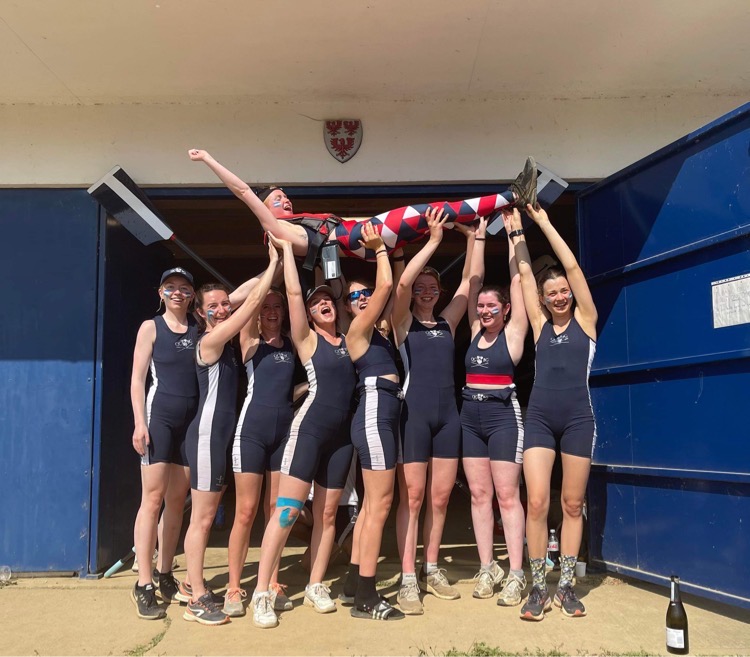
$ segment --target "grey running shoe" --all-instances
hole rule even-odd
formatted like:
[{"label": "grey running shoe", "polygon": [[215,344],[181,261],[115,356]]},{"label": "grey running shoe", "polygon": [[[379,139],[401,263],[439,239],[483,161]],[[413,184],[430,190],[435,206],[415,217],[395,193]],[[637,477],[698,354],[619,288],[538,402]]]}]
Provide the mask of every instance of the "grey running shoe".
[{"label": "grey running shoe", "polygon": [[[192,590],[192,586],[186,582],[180,582],[178,591],[175,597],[178,601],[188,603],[192,598],[193,591]],[[220,606],[224,601],[224,597],[217,594],[210,588],[206,580],[204,578],[204,587],[214,603]]]},{"label": "grey running shoe", "polygon": [[247,592],[243,589],[239,588],[237,589],[228,589],[224,597],[223,612],[230,617],[237,617],[244,616],[246,612],[243,601],[247,596]]},{"label": "grey running shoe", "polygon": [[167,573],[160,573],[156,571],[156,579],[158,583],[158,593],[162,600],[168,604],[177,603],[181,602],[178,596],[179,590],[179,581],[176,579],[171,571]]},{"label": "grey running shoe", "polygon": [[424,611],[419,592],[419,587],[416,582],[402,583],[397,596],[397,603],[404,614],[409,615],[422,615]]},{"label": "grey running shoe", "polygon": [[183,615],[184,620],[195,622],[206,625],[220,625],[230,622],[229,616],[222,611],[219,606],[212,598],[210,591],[195,601],[192,600],[188,602],[186,610]]},{"label": "grey running shoe", "polygon": [[516,606],[522,602],[522,594],[527,584],[525,577],[520,578],[510,573],[506,580],[497,600],[497,605],[507,607]]},{"label": "grey running shoe", "polygon": [[510,184],[509,189],[516,195],[515,206],[520,209],[525,209],[527,204],[531,204],[533,207],[537,207],[537,170],[536,163],[533,157],[528,156],[524,168],[514,181]]},{"label": "grey running shoe", "polygon": [[559,588],[554,597],[554,602],[555,606],[559,607],[564,615],[571,617],[581,617],[586,615],[586,610],[584,606],[578,598],[572,585],[568,584]]},{"label": "grey running shoe", "polygon": [[440,599],[449,600],[459,599],[461,597],[459,591],[449,584],[445,569],[440,568],[433,572],[428,574],[424,571],[424,565],[420,571],[418,579],[420,588],[424,591],[431,593]]},{"label": "grey running shoe", "polygon": [[303,603],[307,606],[313,607],[316,612],[321,613],[330,613],[336,611],[336,605],[330,596],[330,589],[322,583],[311,584],[306,586]]},{"label": "grey running shoe", "polygon": [[494,596],[494,589],[495,585],[501,582],[504,575],[504,570],[494,561],[489,569],[482,569],[473,577],[476,582],[473,594],[473,598],[485,599]]},{"label": "grey running shoe", "polygon": [[278,626],[278,619],[274,611],[270,592],[255,592],[252,597],[253,617],[253,622],[255,626],[265,629]]},{"label": "grey running shoe", "polygon": [[152,584],[148,584],[141,588],[136,582],[131,592],[131,599],[136,607],[138,616],[143,619],[150,620],[157,620],[166,617],[166,611],[158,605],[155,594],[155,590]]},{"label": "grey running shoe", "polygon": [[286,594],[286,586],[278,583],[273,583],[268,591],[271,593],[273,607],[275,611],[288,611],[293,609],[293,604]]},{"label": "grey running shoe", "polygon": [[544,613],[552,608],[552,604],[547,590],[542,591],[539,587],[534,586],[531,591],[527,600],[520,612],[520,617],[525,620],[540,621],[544,619]]}]

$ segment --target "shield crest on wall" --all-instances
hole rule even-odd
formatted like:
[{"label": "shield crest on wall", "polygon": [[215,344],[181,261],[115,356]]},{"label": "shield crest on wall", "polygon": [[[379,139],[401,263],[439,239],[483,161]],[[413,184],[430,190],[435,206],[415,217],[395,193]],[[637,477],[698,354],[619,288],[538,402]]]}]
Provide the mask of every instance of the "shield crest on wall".
[{"label": "shield crest on wall", "polygon": [[358,151],[362,141],[363,131],[361,120],[349,119],[324,120],[324,139],[327,150],[335,159],[342,163],[346,162],[352,158]]}]

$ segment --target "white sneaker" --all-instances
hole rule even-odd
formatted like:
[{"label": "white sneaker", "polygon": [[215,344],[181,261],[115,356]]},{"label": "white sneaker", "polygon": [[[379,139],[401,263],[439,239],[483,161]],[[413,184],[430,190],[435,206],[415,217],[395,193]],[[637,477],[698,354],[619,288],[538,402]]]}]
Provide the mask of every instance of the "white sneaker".
[{"label": "white sneaker", "polygon": [[274,611],[270,593],[266,592],[255,592],[252,597],[253,617],[253,622],[255,626],[262,628],[272,628],[278,626],[278,619]]},{"label": "white sneaker", "polygon": [[336,610],[335,602],[330,598],[330,589],[322,583],[308,584],[305,589],[304,605],[313,607],[317,613],[330,613]]}]

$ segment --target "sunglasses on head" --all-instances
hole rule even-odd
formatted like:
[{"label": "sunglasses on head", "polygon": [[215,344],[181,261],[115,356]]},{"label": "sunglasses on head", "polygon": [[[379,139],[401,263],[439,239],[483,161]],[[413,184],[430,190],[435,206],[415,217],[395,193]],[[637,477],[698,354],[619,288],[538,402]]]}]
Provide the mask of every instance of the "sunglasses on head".
[{"label": "sunglasses on head", "polygon": [[347,299],[352,303],[357,302],[362,295],[366,298],[370,298],[375,290],[367,288],[365,289],[357,290],[352,292],[347,295]]}]

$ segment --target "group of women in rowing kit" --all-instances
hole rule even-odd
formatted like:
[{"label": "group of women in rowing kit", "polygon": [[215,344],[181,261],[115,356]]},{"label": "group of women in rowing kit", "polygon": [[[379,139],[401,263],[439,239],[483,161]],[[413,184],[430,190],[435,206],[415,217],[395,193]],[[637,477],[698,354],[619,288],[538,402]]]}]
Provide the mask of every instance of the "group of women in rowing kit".
[{"label": "group of women in rowing kit", "polygon": [[[246,612],[240,580],[264,479],[266,523],[255,589],[250,602],[254,624],[265,629],[278,625],[277,612],[293,608],[278,577],[281,552],[314,485],[310,580],[304,592],[304,604],[323,614],[337,609],[324,579],[334,541],[336,511],[356,449],[364,483],[364,499],[356,522],[350,568],[339,597],[354,617],[387,621],[424,613],[419,590],[447,600],[461,597],[439,566],[439,549],[460,457],[471,492],[472,516],[480,563],[473,596],[491,599],[499,586],[498,606],[521,606],[521,618],[541,621],[554,602],[569,617],[587,613],[573,589],[573,573],[582,535],[582,508],[596,432],[588,388],[588,377],[595,348],[597,314],[589,289],[574,255],[536,203],[536,167],[532,158],[506,193],[459,202],[409,206],[364,221],[299,220],[282,188],[269,188],[256,193],[204,151],[191,150],[191,159],[204,162],[256,214],[268,236],[268,268],[232,292],[215,283],[195,290],[192,276],[181,267],[165,271],[158,289],[165,312],[142,324],[136,341],[131,392],[135,422],[133,446],[141,456],[142,499],[135,526],[136,553],[141,564],[148,564],[159,534],[158,573],[142,567],[131,595],[140,617],[154,620],[166,614],[157,601],[187,603],[184,619],[214,626]],[[374,261],[375,281],[349,280],[338,291],[326,284],[303,290],[294,256],[307,256],[322,229],[324,241],[338,242],[343,251]],[[203,561],[209,532],[232,465],[237,496],[235,519],[229,541],[229,582],[225,596],[217,596],[203,579]],[[552,600],[545,581],[550,478],[557,448],[563,464],[560,583]],[[462,232],[467,240],[465,265],[458,288],[437,317],[434,310],[443,293],[439,273],[427,265],[450,226]],[[399,478],[396,526],[403,575],[396,600],[386,600],[376,591],[376,569],[384,527]],[[509,248],[510,288],[483,285],[487,216],[501,209]],[[526,212],[548,240],[561,265],[534,279],[519,208]],[[530,325],[536,347],[535,379],[524,423],[512,381]],[[454,385],[454,334],[459,323],[468,314],[472,340],[465,356],[466,380],[459,414]],[[186,539],[187,579],[179,583],[171,571],[187,490],[193,501]],[[493,558],[493,496],[498,499],[509,555],[507,575]],[[231,341],[237,336],[249,382],[239,418],[235,417],[239,362]],[[426,235],[428,240],[406,265],[401,246]],[[416,570],[418,519],[424,505],[423,562]],[[527,541],[532,584],[525,601],[527,582],[522,566],[524,535]],[[295,358],[305,366],[307,385],[294,387]],[[528,500],[526,519],[518,490],[523,469]],[[307,396],[295,415],[292,402],[305,392]],[[396,349],[400,352],[404,375],[400,380]],[[145,394],[148,370],[152,381]]]}]

